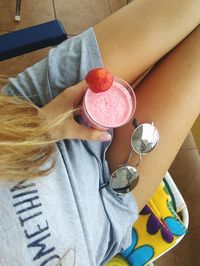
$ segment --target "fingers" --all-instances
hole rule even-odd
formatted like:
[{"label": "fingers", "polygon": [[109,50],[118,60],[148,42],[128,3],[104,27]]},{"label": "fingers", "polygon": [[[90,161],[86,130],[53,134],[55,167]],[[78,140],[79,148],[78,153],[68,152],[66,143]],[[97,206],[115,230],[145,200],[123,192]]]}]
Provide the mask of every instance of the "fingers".
[{"label": "fingers", "polygon": [[78,106],[80,102],[81,102],[84,95],[88,87],[88,85],[85,80],[84,80],[79,83],[67,89],[68,97],[70,97],[70,99],[73,103],[74,107]]},{"label": "fingers", "polygon": [[93,141],[109,141],[113,138],[112,137],[107,131],[102,131],[91,128],[88,128],[81,125],[75,122],[76,124],[76,130],[75,128],[76,135],[75,139],[79,139]]}]

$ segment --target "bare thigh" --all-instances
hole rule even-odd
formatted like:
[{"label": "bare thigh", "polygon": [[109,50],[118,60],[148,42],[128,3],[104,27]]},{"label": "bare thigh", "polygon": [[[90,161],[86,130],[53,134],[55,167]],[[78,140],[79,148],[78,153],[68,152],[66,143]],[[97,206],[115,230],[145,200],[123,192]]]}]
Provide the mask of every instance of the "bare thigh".
[{"label": "bare thigh", "polygon": [[[190,8],[181,12],[185,12],[181,24],[180,19],[176,19],[178,8],[175,17],[168,11],[174,3],[173,0],[166,14],[164,9],[161,18],[159,12],[159,18],[161,22],[158,27],[151,27],[155,18],[149,17],[150,23],[143,23],[144,35],[142,30],[137,31],[136,27],[129,26],[128,34],[125,39],[130,39],[132,29],[134,33],[132,39],[132,46],[126,46],[124,40],[125,32],[121,35],[122,39],[115,37],[117,44],[113,47],[109,47],[104,37],[100,37],[100,24],[95,30],[100,49],[105,67],[112,71],[116,75],[122,77],[130,83],[132,82],[153,63],[158,62],[145,79],[138,86],[136,90],[137,103],[137,108],[135,116],[140,123],[153,121],[159,130],[160,136],[160,142],[158,148],[151,154],[145,157],[139,167],[140,177],[139,183],[132,193],[136,199],[140,211],[155,191],[169,167],[198,115],[200,111],[200,50],[198,44],[200,41],[200,27],[198,27],[190,34],[189,34],[199,23],[199,14],[195,13],[196,17],[187,21],[186,17],[193,16],[189,1],[180,1]],[[130,140],[133,128],[130,122],[128,124],[114,131],[114,136],[113,141],[108,150],[106,155],[111,173],[115,170],[118,166],[126,161],[131,149]],[[141,0],[137,2],[137,16],[140,11],[140,16],[148,10],[144,9],[146,1]],[[170,30],[163,21],[163,16],[165,21],[169,19],[175,29],[170,34]],[[179,45],[165,56],[159,62],[158,60],[184,38],[188,33],[189,35]],[[133,18],[133,25],[139,23],[126,9],[123,14],[130,15],[129,21]],[[153,4],[157,5],[159,1],[152,0],[150,10]],[[134,155],[129,162],[130,165],[134,165]],[[136,50],[135,48],[134,38],[138,45]],[[127,49],[124,50],[120,47],[124,44]],[[131,7],[134,15],[134,2]],[[194,1],[193,5],[199,5],[200,3]],[[143,3],[139,9],[139,2]],[[163,37],[167,33],[168,39]],[[119,20],[116,17],[115,24]],[[155,42],[155,37],[159,42]],[[111,49],[116,52],[111,53]],[[109,27],[108,21],[106,26]],[[167,31],[164,35],[163,31]],[[177,36],[174,32],[178,32]]]},{"label": "bare thigh", "polygon": [[96,35],[100,50],[104,65],[108,69],[115,75],[122,78],[131,84],[139,76],[154,63],[160,59],[164,55],[172,49],[190,33],[193,29],[199,25],[200,21],[200,0],[170,0],[166,1],[160,0],[135,0],[135,1],[126,6],[110,16],[98,24],[93,27]]}]

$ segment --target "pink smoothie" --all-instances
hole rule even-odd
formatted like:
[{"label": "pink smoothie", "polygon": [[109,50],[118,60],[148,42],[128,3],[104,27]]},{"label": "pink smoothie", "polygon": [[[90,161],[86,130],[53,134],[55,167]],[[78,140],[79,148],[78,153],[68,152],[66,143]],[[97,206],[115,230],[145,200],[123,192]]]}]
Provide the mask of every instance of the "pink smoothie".
[{"label": "pink smoothie", "polygon": [[[114,80],[112,87],[106,91],[101,93],[95,93],[88,89],[84,97],[84,105],[86,114],[88,118],[99,125],[107,128],[111,128],[118,127],[124,124],[129,121],[132,116],[133,112],[135,109],[135,103],[132,97],[126,87],[122,84]],[[132,87],[128,89],[132,91]]]}]

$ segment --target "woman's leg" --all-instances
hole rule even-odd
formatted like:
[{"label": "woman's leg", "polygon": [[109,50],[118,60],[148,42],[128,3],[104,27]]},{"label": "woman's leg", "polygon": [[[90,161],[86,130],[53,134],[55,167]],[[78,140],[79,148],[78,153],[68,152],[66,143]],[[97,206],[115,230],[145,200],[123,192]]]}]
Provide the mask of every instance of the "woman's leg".
[{"label": "woman's leg", "polygon": [[121,9],[95,26],[94,29],[100,49],[104,65],[109,70],[115,75],[122,78],[131,84],[139,76],[147,69],[173,48],[190,33],[193,29],[199,25],[200,21],[200,0],[169,0],[165,1],[161,0],[135,0],[135,1]]},{"label": "woman's leg", "polygon": [[[148,200],[153,194],[170,166],[199,113],[200,113],[200,49],[199,45],[200,41],[200,25],[181,43],[173,50],[160,60],[136,89],[137,104],[137,108],[135,116],[138,123],[153,122],[158,129],[160,134],[160,141],[157,148],[151,154],[144,156],[139,167],[140,179],[139,183],[133,191],[133,194],[138,202],[139,210],[141,210]],[[111,172],[115,170],[118,166],[126,161],[131,149],[130,141],[133,130],[133,126],[129,123],[115,131],[115,135],[112,143],[107,152],[107,158]],[[129,163],[134,165],[135,155],[130,159]]]},{"label": "woman's leg", "polygon": [[[191,36],[159,63],[150,74],[148,78],[140,86],[137,92],[137,107],[136,118],[141,122],[154,121],[160,132],[161,139],[158,148],[151,154],[143,158],[140,168],[140,182],[133,192],[139,205],[139,210],[143,207],[156,189],[169,167],[192,125],[199,111],[200,101],[200,91],[199,87],[200,81],[197,71],[199,71],[200,64],[198,47],[199,39],[199,28]],[[200,21],[200,0],[170,0],[166,1],[158,0],[136,0],[95,26],[94,28],[104,65],[109,70],[115,75],[124,79],[131,84],[147,69],[171,50],[199,25]],[[115,170],[119,164],[124,163],[128,157],[130,150],[130,137],[133,129],[130,123],[125,126],[114,130],[114,136],[113,141],[107,152],[107,158],[111,172]]]}]

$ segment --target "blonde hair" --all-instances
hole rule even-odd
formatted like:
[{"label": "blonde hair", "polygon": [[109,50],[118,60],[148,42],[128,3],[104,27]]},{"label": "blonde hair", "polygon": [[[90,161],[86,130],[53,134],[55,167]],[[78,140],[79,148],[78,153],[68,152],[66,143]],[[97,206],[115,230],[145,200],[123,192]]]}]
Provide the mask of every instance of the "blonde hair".
[{"label": "blonde hair", "polygon": [[[28,101],[16,96],[10,96],[4,95],[0,90],[0,178],[12,179],[21,178],[30,178],[48,175],[54,169],[56,162],[54,156],[56,139],[53,139],[49,134],[49,130],[57,126],[73,113],[76,109],[68,111],[49,123],[48,124],[45,120],[38,116],[39,107]],[[46,169],[40,169],[47,161],[51,165]]]}]

